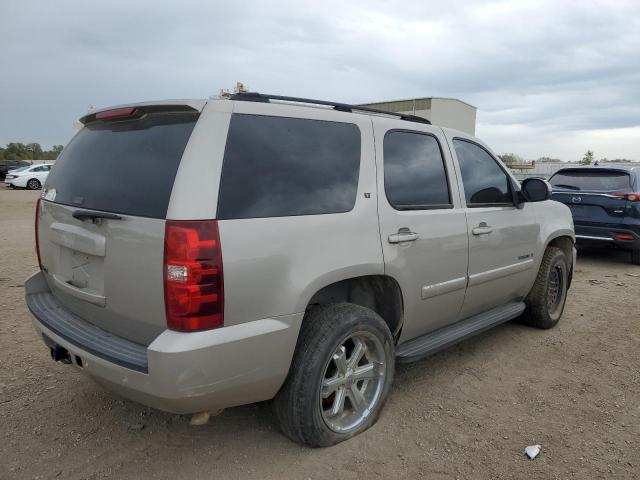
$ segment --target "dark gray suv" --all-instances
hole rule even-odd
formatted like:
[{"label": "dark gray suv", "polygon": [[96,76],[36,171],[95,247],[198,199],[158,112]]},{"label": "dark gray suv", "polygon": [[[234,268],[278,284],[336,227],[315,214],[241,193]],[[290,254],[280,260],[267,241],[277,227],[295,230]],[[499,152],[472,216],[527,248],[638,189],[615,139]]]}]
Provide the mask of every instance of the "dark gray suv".
[{"label": "dark gray suv", "polygon": [[31,162],[23,160],[0,160],[0,179],[4,179],[8,171],[32,165]]},{"label": "dark gray suv", "polygon": [[630,251],[632,263],[640,266],[640,167],[626,166],[578,167],[564,168],[555,173],[549,180],[553,188],[553,199],[568,205],[573,215],[577,241],[580,243],[601,246],[613,246]]}]

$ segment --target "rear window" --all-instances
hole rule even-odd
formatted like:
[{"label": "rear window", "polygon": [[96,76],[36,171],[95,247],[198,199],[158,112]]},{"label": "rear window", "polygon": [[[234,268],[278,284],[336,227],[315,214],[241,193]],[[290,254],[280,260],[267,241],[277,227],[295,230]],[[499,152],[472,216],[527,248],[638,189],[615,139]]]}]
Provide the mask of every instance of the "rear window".
[{"label": "rear window", "polygon": [[197,113],[148,113],[138,120],[132,120],[89,123],[72,139],[56,162],[47,179],[45,187],[49,198],[54,197],[50,190],[55,189],[55,202],[80,208],[98,210],[144,217],[165,218],[176,173],[185,147],[197,120]]},{"label": "rear window", "polygon": [[446,208],[451,206],[446,170],[439,143],[436,138],[430,135],[405,131],[389,131],[384,138],[384,180],[386,196],[390,203],[395,209],[402,210],[438,208]]},{"label": "rear window", "polygon": [[322,214],[347,212],[353,209],[356,199],[360,160],[361,137],[359,128],[354,124],[282,117],[234,114],[231,121],[224,158],[218,205],[218,219],[233,219]]},{"label": "rear window", "polygon": [[567,171],[565,172],[559,172],[552,176],[550,180],[551,185],[561,188],[572,190],[599,191],[631,191],[631,185],[630,175],[625,172],[599,171]]}]

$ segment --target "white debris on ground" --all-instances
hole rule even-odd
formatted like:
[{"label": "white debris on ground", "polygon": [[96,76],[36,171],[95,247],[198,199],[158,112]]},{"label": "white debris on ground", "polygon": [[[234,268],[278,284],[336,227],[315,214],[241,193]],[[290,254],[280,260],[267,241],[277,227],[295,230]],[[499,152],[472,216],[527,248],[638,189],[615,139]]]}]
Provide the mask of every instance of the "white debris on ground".
[{"label": "white debris on ground", "polygon": [[541,445],[536,445],[527,446],[524,452],[528,457],[528,458],[532,460],[536,458],[536,456],[540,453],[541,449]]}]

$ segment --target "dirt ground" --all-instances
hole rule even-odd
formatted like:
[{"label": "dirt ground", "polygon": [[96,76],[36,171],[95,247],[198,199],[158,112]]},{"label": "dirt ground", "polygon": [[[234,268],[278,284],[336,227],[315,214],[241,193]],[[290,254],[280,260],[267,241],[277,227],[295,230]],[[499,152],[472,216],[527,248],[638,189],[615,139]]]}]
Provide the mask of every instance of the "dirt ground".
[{"label": "dirt ground", "polygon": [[[70,367],[54,363],[32,327],[23,299],[22,281],[37,268],[33,242],[33,211],[37,192],[11,191],[1,186],[0,195],[0,479],[63,478],[67,479],[132,478],[176,479],[251,478],[259,479],[386,478],[640,478],[640,267],[630,265],[626,252],[581,251],[578,268],[563,317],[557,328],[543,332],[511,322],[418,363],[399,367],[392,395],[378,423],[362,435],[332,448],[317,450],[301,447],[280,436],[268,403],[230,409],[204,427],[190,427],[186,417],[167,414],[118,398]],[[541,455],[532,462],[523,456],[523,449],[530,444],[542,444]]]}]

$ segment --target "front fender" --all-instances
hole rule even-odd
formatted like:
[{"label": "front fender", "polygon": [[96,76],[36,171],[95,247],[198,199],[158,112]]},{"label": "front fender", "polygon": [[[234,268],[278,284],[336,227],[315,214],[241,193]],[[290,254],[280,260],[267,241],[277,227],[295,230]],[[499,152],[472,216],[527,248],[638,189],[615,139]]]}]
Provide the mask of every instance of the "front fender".
[{"label": "front fender", "polygon": [[[573,245],[575,245],[575,234],[572,214],[568,207],[562,203],[551,200],[533,203],[536,209],[536,219],[540,227],[535,258],[535,265],[530,282],[531,286],[533,285],[541,264],[544,253],[551,242],[562,237],[569,238]],[[572,270],[575,263],[575,255],[572,253],[571,258],[573,261]]]}]

